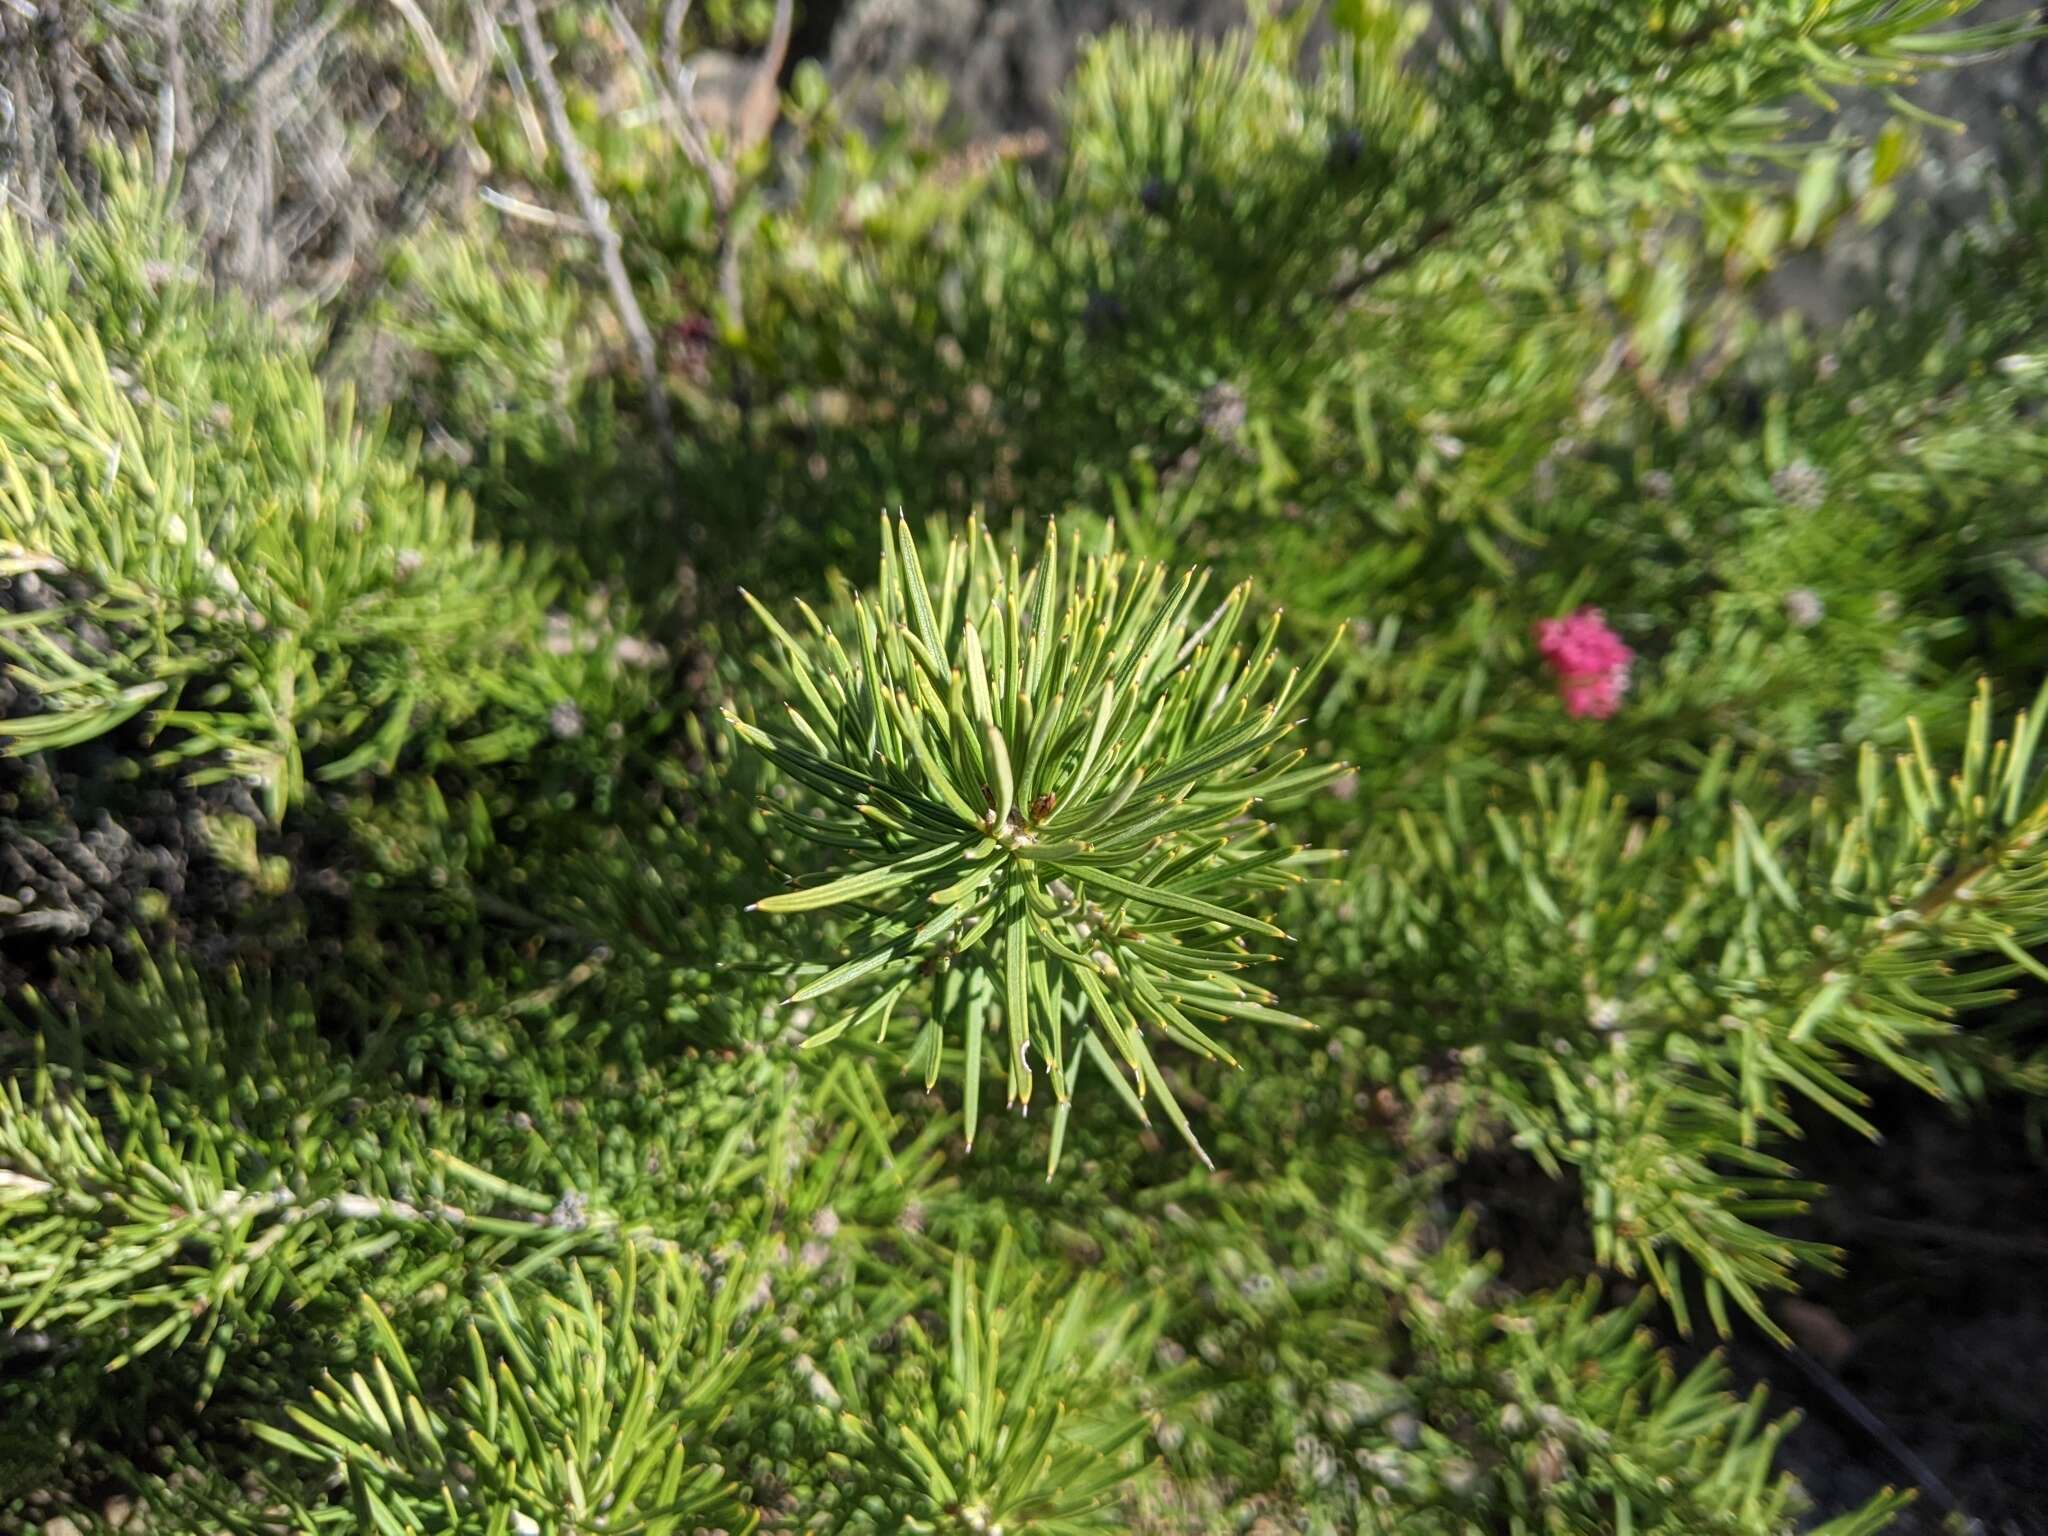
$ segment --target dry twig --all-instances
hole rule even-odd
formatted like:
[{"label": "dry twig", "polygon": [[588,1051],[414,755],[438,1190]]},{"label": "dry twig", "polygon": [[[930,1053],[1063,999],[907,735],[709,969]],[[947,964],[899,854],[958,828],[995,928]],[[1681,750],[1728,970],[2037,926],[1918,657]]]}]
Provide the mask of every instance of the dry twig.
[{"label": "dry twig", "polygon": [[694,97],[694,74],[682,58],[682,33],[692,0],[669,0],[663,15],[660,73],[651,69],[634,29],[612,5],[613,27],[643,75],[652,82],[660,109],[685,155],[708,181],[717,215],[719,238],[717,262],[721,300],[731,323],[740,324],[744,308],[739,269],[744,233],[737,220],[738,161],[770,136],[779,112],[779,79],[793,37],[795,0],[777,0],[768,43],[733,114],[729,156],[721,157],[713,147]]},{"label": "dry twig", "polygon": [[305,26],[293,30],[270,47],[253,68],[224,91],[216,115],[201,134],[189,157],[191,167],[198,170],[221,144],[244,101],[266,99],[280,80],[304,63],[321,46],[348,12],[347,0],[336,0]]},{"label": "dry twig", "polygon": [[598,247],[601,264],[615,310],[632,346],[646,389],[649,407],[665,459],[672,466],[676,457],[673,425],[654,338],[635,296],[622,258],[621,243],[604,199],[599,195],[577,140],[540,30],[534,0],[516,0],[517,23],[534,87],[542,100],[551,134],[580,213]]},{"label": "dry twig", "polygon": [[[500,41],[498,17],[480,0],[470,4],[475,62],[466,84],[457,75],[436,37],[433,52],[437,77],[458,105],[457,124],[436,155],[416,166],[401,188],[383,243],[391,246],[408,238],[421,220],[433,189],[448,178],[471,147],[473,126],[485,99],[492,72],[493,47]],[[379,258],[360,274],[339,300],[315,361],[315,371],[324,375],[385,279],[387,263]],[[412,0],[405,0],[400,13],[418,30],[427,24]]]},{"label": "dry twig", "polygon": [[36,25],[36,32],[48,78],[56,152],[64,177],[74,187],[84,191],[91,202],[90,169],[84,158],[72,47],[65,15],[64,0],[42,0]]},{"label": "dry twig", "polygon": [[[251,174],[245,193],[246,200],[239,235],[240,255],[238,264],[243,280],[260,301],[269,296],[275,275],[276,255],[273,221],[275,215],[277,158],[275,113],[267,84],[251,92],[250,108]],[[260,61],[271,47],[272,11],[270,0],[243,0],[243,23],[246,45]]]}]

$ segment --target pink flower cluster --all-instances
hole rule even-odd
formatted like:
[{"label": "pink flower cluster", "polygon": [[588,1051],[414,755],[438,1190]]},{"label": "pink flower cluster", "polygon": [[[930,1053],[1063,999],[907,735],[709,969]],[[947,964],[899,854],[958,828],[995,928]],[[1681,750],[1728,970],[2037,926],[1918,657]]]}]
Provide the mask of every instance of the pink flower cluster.
[{"label": "pink flower cluster", "polygon": [[1633,651],[1607,624],[1600,609],[1585,606],[1568,618],[1539,621],[1534,628],[1538,647],[1556,679],[1567,711],[1574,717],[1606,719],[1614,715],[1628,687]]}]

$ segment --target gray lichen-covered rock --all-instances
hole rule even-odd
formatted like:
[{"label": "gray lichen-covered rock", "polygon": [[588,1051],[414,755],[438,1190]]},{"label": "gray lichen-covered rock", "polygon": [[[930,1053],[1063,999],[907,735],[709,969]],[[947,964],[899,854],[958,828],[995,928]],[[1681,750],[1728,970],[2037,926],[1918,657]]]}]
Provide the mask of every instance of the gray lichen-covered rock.
[{"label": "gray lichen-covered rock", "polygon": [[[1904,93],[1915,106],[1961,125],[1960,133],[1923,125],[1920,134],[1922,154],[1900,187],[1900,208],[1878,227],[1842,229],[1820,253],[1787,264],[1767,286],[1766,303],[1801,310],[1821,322],[1839,319],[1863,305],[1902,299],[1905,283],[1927,253],[1980,218],[1999,177],[2038,175],[2048,131],[2041,114],[2048,106],[2048,40],[2039,40],[1953,70],[1932,71]],[[1876,133],[1894,109],[1880,93],[1866,92],[1845,99],[1841,125],[1862,137]],[[2045,13],[2031,0],[1985,0],[1964,19],[1970,25]]]},{"label": "gray lichen-covered rock", "polygon": [[856,111],[872,106],[878,92],[916,70],[945,80],[956,122],[972,135],[1048,130],[1055,124],[1057,98],[1085,38],[1120,24],[1142,21],[1214,35],[1244,21],[1244,0],[852,0],[834,31],[829,58],[829,76]]},{"label": "gray lichen-covered rock", "polygon": [[[874,110],[886,89],[920,70],[945,81],[955,125],[971,137],[1055,127],[1059,93],[1086,38],[1116,25],[1143,21],[1213,36],[1245,21],[1244,0],[851,0],[833,31],[828,64],[835,87],[856,112]],[[1907,93],[1916,106],[1964,125],[1960,134],[1925,128],[1923,155],[1901,190],[1901,208],[1877,228],[1842,230],[1821,252],[1788,262],[1766,285],[1760,298],[1767,306],[1799,309],[1824,323],[1886,296],[1913,268],[1917,253],[1967,225],[1984,210],[1990,182],[2001,165],[2031,173],[2039,164],[2045,132],[2038,114],[2048,105],[2048,40],[1954,70],[1931,72]],[[1893,108],[1873,91],[1844,99],[1843,126],[1862,136],[1877,132]],[[2028,0],[1986,0],[1964,20],[1973,25],[2042,11]],[[1431,0],[1440,14],[1462,0]]]}]

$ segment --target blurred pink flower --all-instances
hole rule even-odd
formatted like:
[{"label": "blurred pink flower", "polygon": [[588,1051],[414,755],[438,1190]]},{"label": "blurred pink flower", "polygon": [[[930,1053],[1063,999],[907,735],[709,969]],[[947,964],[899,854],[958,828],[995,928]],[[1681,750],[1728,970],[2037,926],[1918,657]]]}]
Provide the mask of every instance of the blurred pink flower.
[{"label": "blurred pink flower", "polygon": [[1534,628],[1538,647],[1557,680],[1566,709],[1574,717],[1605,719],[1615,714],[1627,689],[1634,651],[1608,627],[1601,610],[1586,606],[1567,618],[1538,621]]}]

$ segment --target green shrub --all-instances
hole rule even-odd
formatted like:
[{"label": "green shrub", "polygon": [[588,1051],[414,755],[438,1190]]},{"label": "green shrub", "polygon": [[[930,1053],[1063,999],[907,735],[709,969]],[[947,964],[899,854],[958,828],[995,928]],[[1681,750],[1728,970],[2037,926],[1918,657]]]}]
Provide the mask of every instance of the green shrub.
[{"label": "green shrub", "polygon": [[[2040,323],[2048,201],[2016,190],[1902,309],[1821,335],[1756,314],[1757,274],[1894,201],[1913,141],[1903,116],[1865,146],[1791,111],[2018,39],[2021,28],[1945,29],[1960,0],[1508,5],[1441,19],[1353,0],[1202,41],[1140,28],[1089,44],[1055,145],[953,146],[919,83],[872,132],[842,121],[810,65],[794,69],[782,136],[712,162],[670,56],[769,34],[777,7],[555,8],[538,49],[437,4],[314,30],[321,79],[435,82],[365,154],[463,170],[327,276],[297,257],[260,282],[225,258],[221,211],[175,181],[176,110],[152,172],[136,103],[171,84],[163,38],[49,53],[85,89],[78,123],[55,75],[21,97],[30,153],[93,133],[90,186],[8,182],[0,246],[0,1529],[216,1531],[1674,1532],[1791,1533],[1811,1514],[1778,1453],[1791,1423],[1658,1333],[1778,1336],[1775,1300],[1839,1257],[1804,1230],[1799,1134],[1820,1116],[1875,1136],[1885,1084],[1969,1109],[2048,1086],[2037,1026],[2045,964]],[[1551,1188],[1538,1266],[1480,1252],[1487,1177]],[[271,110],[187,57],[235,144]],[[1874,1533],[1902,1507],[1889,1493],[1811,1529]],[[317,224],[387,201],[330,185]],[[534,104],[553,69],[576,140]]]}]

